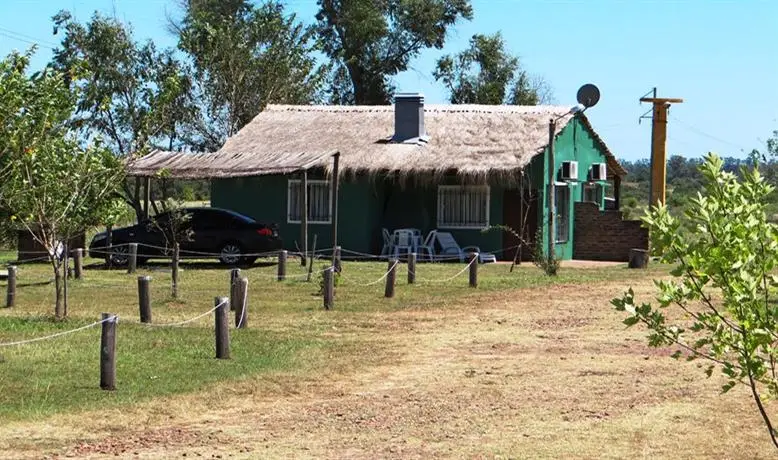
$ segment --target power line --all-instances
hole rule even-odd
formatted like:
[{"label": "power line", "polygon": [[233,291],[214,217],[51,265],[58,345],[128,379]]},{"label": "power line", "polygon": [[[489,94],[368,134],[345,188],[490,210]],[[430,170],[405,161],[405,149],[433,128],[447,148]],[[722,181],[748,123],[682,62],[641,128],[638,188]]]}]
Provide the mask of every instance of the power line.
[{"label": "power line", "polygon": [[704,137],[706,137],[721,143],[726,144],[744,151],[748,150],[741,145],[725,140],[713,135],[707,133],[683,121],[672,115],[670,115],[670,118],[688,129],[693,132]]},{"label": "power line", "polygon": [[4,27],[0,27],[0,31],[2,31],[25,39],[34,41],[34,42],[53,47],[57,47],[57,44],[50,42],[46,40],[42,40],[36,37],[9,29]]}]

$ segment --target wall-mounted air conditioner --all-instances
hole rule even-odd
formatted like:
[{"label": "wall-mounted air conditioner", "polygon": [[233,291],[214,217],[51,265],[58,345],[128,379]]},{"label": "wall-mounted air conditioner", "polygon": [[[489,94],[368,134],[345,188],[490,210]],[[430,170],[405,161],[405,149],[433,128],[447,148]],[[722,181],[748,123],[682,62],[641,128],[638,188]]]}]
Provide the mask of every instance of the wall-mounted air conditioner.
[{"label": "wall-mounted air conditioner", "polygon": [[590,181],[603,181],[607,180],[607,168],[606,163],[592,163],[590,171]]},{"label": "wall-mounted air conditioner", "polygon": [[578,181],[578,161],[563,161],[561,168],[561,179],[568,181]]}]

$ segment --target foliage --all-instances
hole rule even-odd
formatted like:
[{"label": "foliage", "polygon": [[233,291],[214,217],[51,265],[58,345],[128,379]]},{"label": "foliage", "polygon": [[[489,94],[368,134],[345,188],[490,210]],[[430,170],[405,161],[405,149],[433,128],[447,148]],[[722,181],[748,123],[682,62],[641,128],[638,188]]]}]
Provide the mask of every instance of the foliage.
[{"label": "foliage", "polygon": [[247,0],[193,0],[185,3],[183,20],[172,25],[179,38],[179,48],[187,54],[193,63],[199,102],[203,108],[202,117],[192,126],[190,144],[200,151],[216,151],[224,141],[250,121],[269,103],[307,104],[318,100],[328,69],[324,66],[318,65],[314,54],[318,49],[314,30],[298,22],[294,14],[287,15],[282,2],[273,0],[254,6]]},{"label": "foliage", "polygon": [[379,2],[372,0],[318,0],[317,29],[322,42],[324,52],[335,64],[330,91],[330,102],[345,104],[370,105],[389,104],[394,90],[391,80],[393,76],[408,69],[412,59],[428,48],[442,49],[448,29],[460,20],[473,18],[470,0],[387,0]]},{"label": "foliage", "polygon": [[538,229],[535,237],[535,241],[532,254],[533,264],[538,267],[541,268],[544,273],[549,276],[555,276],[558,274],[561,262],[555,254],[547,254],[543,244],[543,233],[541,229]]},{"label": "foliage", "polygon": [[[97,13],[85,24],[78,23],[68,11],[62,11],[53,17],[55,34],[64,33],[61,44],[54,52],[53,67],[63,73],[65,80],[77,93],[77,115],[73,123],[89,141],[99,135],[116,155],[123,157],[142,155],[157,145],[171,150],[181,146],[180,133],[183,125],[192,122],[198,112],[192,96],[193,83],[184,67],[175,57],[172,50],[159,51],[151,40],[143,44],[134,41],[130,27],[112,18],[104,17]],[[125,198],[136,211],[138,218],[141,214],[140,182],[124,183]]]},{"label": "foliage", "polygon": [[[716,367],[726,376],[727,382],[722,389],[724,393],[740,382],[747,385],[777,447],[776,434],[762,402],[778,396],[778,380],[775,376],[778,338],[778,310],[775,299],[778,278],[773,273],[778,263],[778,226],[769,222],[765,211],[767,198],[776,188],[767,183],[757,169],[741,168],[739,179],[734,173],[724,171],[724,162],[713,154],[708,154],[699,169],[703,179],[704,191],[691,199],[685,213],[695,232],[679,232],[680,221],[670,213],[667,206],[655,207],[642,218],[650,232],[652,252],[664,263],[677,265],[672,273],[674,280],[656,280],[658,306],[647,303],[637,304],[631,288],[623,297],[612,300],[617,310],[629,313],[624,322],[628,327],[642,322],[649,331],[648,345],[659,347],[665,346],[679,348],[673,356],[707,360],[711,364],[705,371],[709,377]],[[679,310],[671,315],[670,308]]]},{"label": "foliage", "polygon": [[[324,271],[332,267],[332,265],[321,265],[318,270],[316,275],[317,281],[318,290],[316,294],[318,296],[323,296],[325,287],[324,276]],[[335,293],[335,289],[340,283],[341,272],[333,269],[332,271],[333,275],[333,296]]]},{"label": "foliage", "polygon": [[97,141],[83,149],[67,128],[78,97],[65,85],[62,75],[49,69],[41,73],[27,74],[31,53],[21,55],[13,53],[0,63],[0,150],[3,154],[4,164],[0,176],[0,200],[6,209],[12,209],[14,219],[31,232],[33,238],[48,251],[55,278],[55,316],[62,319],[67,315],[67,299],[62,297],[62,260],[57,256],[63,241],[68,241],[74,235],[100,223],[112,205],[111,197],[122,178],[123,168],[113,153]]},{"label": "foliage", "polygon": [[161,215],[150,218],[147,224],[149,227],[155,229],[161,233],[165,241],[165,252],[171,254],[175,245],[180,243],[193,241],[194,236],[194,232],[191,227],[192,214],[185,209],[182,201],[171,199],[161,202]]},{"label": "foliage", "polygon": [[526,71],[520,67],[519,59],[507,52],[502,35],[498,32],[492,35],[475,34],[471,39],[469,48],[455,55],[446,55],[439,59],[433,75],[435,79],[442,82],[450,94],[450,102],[454,104],[495,104],[534,105],[550,103],[551,95],[548,85],[542,79],[530,77]]}]

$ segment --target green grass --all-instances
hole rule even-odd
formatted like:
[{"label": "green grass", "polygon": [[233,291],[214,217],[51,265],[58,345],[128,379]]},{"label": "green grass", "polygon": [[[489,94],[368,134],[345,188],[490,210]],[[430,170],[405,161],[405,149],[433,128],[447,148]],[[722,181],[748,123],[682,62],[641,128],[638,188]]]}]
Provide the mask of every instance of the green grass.
[{"label": "green grass", "polygon": [[[394,299],[384,299],[384,281],[368,286],[360,286],[378,279],[386,270],[386,263],[346,262],[337,287],[334,311],[323,311],[316,271],[310,284],[302,279],[303,272],[296,260],[289,260],[290,281],[275,281],[276,267],[268,264],[242,270],[249,280],[249,330],[232,330],[232,360],[214,360],[213,314],[182,327],[151,327],[138,323],[137,275],[152,275],[152,316],[155,324],[183,321],[211,309],[216,296],[228,296],[229,270],[208,264],[184,264],[180,279],[180,300],[170,300],[170,272],[163,264],[140,268],[135,276],[120,270],[87,269],[84,280],[70,282],[69,318],[59,323],[51,319],[54,298],[49,265],[20,265],[16,308],[0,310],[0,343],[38,337],[83,326],[98,320],[102,311],[119,315],[117,334],[117,392],[99,391],[99,326],[56,339],[13,347],[0,347],[0,421],[36,418],[54,413],[128,404],[161,396],[196,391],[212,384],[280,371],[307,371],[317,357],[336,349],[345,354],[344,345],[355,338],[331,333],[334,327],[344,331],[356,324],[373,324],[366,320],[371,314],[401,310],[439,308],[481,301],[485,293],[564,283],[588,283],[629,278],[635,273],[620,266],[591,269],[562,269],[554,279],[528,264],[509,274],[507,265],[479,265],[479,289],[468,288],[467,272],[445,284],[428,281],[449,278],[461,270],[465,264],[418,264],[418,285],[406,284],[406,265],[398,265],[396,293]],[[324,262],[316,262],[315,271],[324,266]],[[0,292],[5,292],[5,283],[0,281]]]}]

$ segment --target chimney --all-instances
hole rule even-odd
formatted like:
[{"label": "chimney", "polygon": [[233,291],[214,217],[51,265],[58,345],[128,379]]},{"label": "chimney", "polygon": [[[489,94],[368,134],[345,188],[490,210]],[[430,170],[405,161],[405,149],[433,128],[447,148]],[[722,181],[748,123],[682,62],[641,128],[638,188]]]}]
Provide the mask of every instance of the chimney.
[{"label": "chimney", "polygon": [[391,142],[402,143],[414,143],[427,142],[427,135],[425,130],[424,117],[424,96],[419,93],[397,93],[394,98],[395,122],[395,131]]}]

